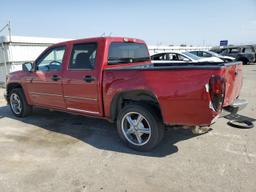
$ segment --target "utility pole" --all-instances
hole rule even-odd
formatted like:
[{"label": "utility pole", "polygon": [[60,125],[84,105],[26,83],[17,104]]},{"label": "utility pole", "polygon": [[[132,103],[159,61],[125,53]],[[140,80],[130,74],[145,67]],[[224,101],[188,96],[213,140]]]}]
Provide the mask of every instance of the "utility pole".
[{"label": "utility pole", "polygon": [[10,44],[11,42],[11,26],[10,21],[9,19],[8,25],[9,39]]}]

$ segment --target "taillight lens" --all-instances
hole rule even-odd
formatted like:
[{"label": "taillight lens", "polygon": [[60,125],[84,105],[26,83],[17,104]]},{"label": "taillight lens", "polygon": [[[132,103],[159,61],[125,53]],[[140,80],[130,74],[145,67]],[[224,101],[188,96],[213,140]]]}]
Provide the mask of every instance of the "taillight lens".
[{"label": "taillight lens", "polygon": [[209,82],[209,92],[211,99],[212,105],[215,111],[219,112],[220,111],[221,111],[224,100],[225,92],[225,80],[224,78],[217,75],[212,75]]}]

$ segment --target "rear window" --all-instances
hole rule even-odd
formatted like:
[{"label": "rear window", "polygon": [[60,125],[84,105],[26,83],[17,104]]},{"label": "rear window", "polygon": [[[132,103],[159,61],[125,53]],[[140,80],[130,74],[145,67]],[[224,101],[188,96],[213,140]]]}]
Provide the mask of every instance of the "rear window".
[{"label": "rear window", "polygon": [[230,53],[239,53],[240,52],[240,48],[231,48],[230,51]]},{"label": "rear window", "polygon": [[111,43],[109,50],[108,60],[108,64],[130,63],[147,61],[150,60],[148,50],[145,44],[137,43],[131,43],[127,42],[121,43],[113,42],[115,43]]}]

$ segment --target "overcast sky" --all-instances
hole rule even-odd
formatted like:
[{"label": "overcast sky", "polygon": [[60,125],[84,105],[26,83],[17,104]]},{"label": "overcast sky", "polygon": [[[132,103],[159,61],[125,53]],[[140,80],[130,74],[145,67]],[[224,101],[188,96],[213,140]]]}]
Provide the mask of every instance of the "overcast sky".
[{"label": "overcast sky", "polygon": [[[190,45],[218,45],[220,40],[229,40],[229,43],[234,44],[256,43],[256,0],[152,0],[128,0],[124,1],[120,0],[87,0],[76,1],[68,0],[43,0],[39,1],[31,0],[0,0],[0,28],[10,20],[13,35],[67,38],[82,38],[86,37],[99,36],[103,34],[115,36],[123,36],[134,37],[144,39],[147,43],[156,45],[160,44],[165,45],[173,44],[178,45],[184,43]],[[7,34],[2,32],[0,35]]]}]

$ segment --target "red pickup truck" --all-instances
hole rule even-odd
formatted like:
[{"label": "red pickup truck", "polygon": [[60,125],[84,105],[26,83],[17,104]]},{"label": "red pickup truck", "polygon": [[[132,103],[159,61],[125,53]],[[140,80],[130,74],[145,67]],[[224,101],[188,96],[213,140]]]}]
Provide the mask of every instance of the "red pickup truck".
[{"label": "red pickup truck", "polygon": [[155,64],[151,63],[149,54],[146,44],[141,40],[132,38],[110,37],[99,37],[69,41],[56,44],[48,48],[32,63],[24,63],[22,71],[11,73],[7,76],[6,98],[14,115],[20,117],[24,117],[31,113],[33,107],[39,107],[106,119],[117,123],[117,129],[120,136],[129,146],[137,150],[145,151],[150,150],[160,142],[164,134],[164,125],[173,126],[180,125],[191,126],[209,126],[219,117],[223,109],[234,113],[240,108],[245,106],[245,101],[237,99],[239,95],[242,83],[242,66],[241,62],[225,63],[159,63]]}]

